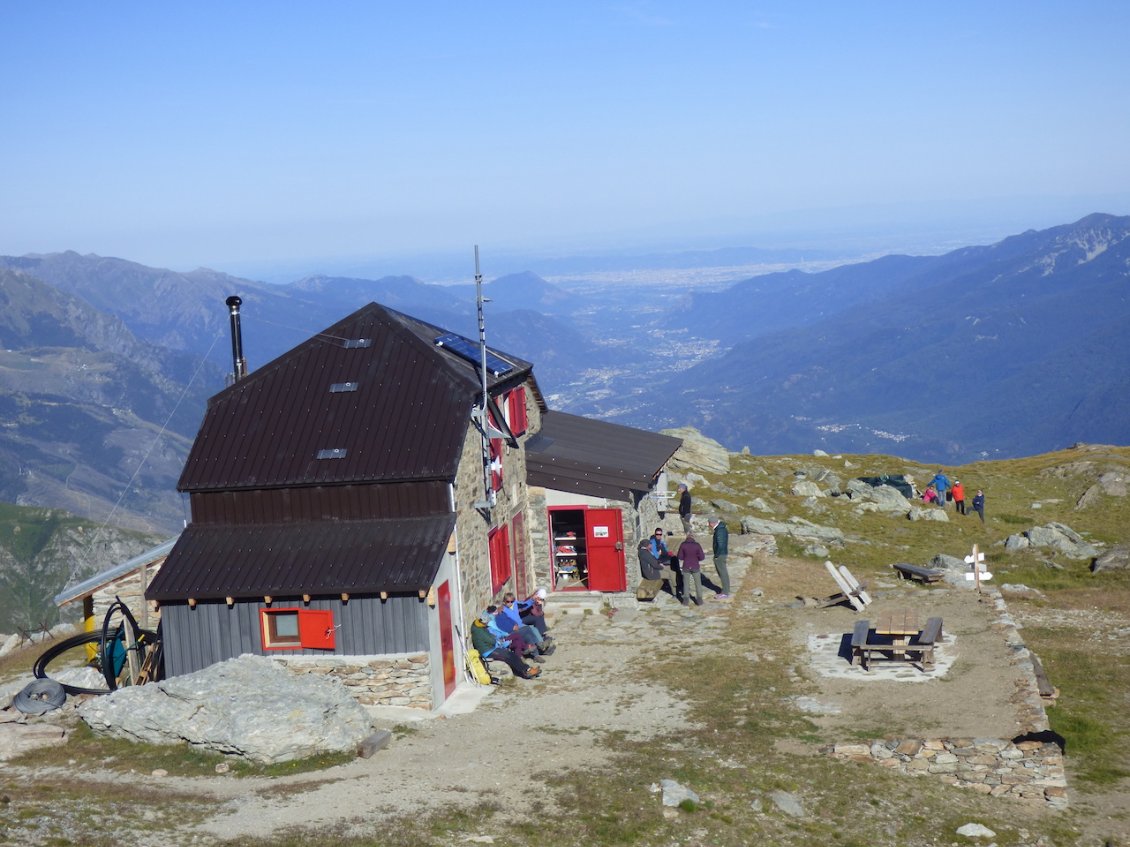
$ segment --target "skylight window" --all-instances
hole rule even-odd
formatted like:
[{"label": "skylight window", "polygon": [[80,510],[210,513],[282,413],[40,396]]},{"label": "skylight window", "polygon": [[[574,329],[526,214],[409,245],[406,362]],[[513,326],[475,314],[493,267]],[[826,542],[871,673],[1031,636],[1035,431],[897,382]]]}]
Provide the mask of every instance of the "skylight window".
[{"label": "skylight window", "polygon": [[341,393],[354,392],[358,390],[358,382],[345,382],[343,383],[334,383],[330,385],[330,393]]},{"label": "skylight window", "polygon": [[329,449],[322,449],[318,451],[316,458],[320,460],[327,459],[344,459],[347,454],[347,448],[331,448]]},{"label": "skylight window", "polygon": [[344,349],[353,349],[368,348],[372,346],[372,339],[364,338],[360,338],[356,339],[342,339],[342,345]]}]

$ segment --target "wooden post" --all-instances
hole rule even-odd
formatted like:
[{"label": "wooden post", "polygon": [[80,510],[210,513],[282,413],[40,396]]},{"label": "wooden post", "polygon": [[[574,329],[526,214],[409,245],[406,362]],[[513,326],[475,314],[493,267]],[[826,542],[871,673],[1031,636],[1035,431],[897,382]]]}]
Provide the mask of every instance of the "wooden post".
[{"label": "wooden post", "polygon": [[975,578],[975,584],[978,594],[983,593],[981,592],[980,569],[980,565],[978,553],[978,548],[977,544],[974,544],[972,553]]},{"label": "wooden post", "polygon": [[126,653],[130,685],[136,685],[140,672],[140,663],[137,649],[137,645],[132,628],[125,624],[122,628],[124,639],[124,645]]}]

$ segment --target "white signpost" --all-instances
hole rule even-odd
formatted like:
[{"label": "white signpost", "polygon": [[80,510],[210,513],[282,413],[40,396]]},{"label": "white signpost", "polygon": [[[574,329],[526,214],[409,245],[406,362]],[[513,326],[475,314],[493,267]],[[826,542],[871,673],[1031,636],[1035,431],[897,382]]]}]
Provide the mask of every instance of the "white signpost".
[{"label": "white signpost", "polygon": [[974,545],[972,553],[964,558],[965,563],[971,567],[971,571],[965,575],[966,580],[975,581],[978,592],[981,591],[980,582],[986,580],[990,580],[993,576],[987,569],[985,562],[985,554],[978,551],[977,545]]}]

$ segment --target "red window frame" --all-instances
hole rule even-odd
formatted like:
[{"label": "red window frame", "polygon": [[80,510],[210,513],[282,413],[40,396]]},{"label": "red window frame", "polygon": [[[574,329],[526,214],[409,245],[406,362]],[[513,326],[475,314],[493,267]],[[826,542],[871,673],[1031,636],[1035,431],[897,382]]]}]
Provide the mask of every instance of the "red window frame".
[{"label": "red window frame", "polygon": [[[260,608],[260,621],[263,650],[315,649],[335,649],[336,631],[331,610],[308,609],[296,607]],[[280,626],[284,618],[289,626],[292,620],[297,623],[295,635],[288,632],[280,634]]]},{"label": "red window frame", "polygon": [[525,433],[528,427],[528,422],[525,391],[524,385],[510,391],[507,397],[508,417],[511,431],[516,437]]},{"label": "red window frame", "polygon": [[496,594],[499,590],[511,577],[511,570],[509,526],[505,524],[489,533],[488,540],[492,594]]}]

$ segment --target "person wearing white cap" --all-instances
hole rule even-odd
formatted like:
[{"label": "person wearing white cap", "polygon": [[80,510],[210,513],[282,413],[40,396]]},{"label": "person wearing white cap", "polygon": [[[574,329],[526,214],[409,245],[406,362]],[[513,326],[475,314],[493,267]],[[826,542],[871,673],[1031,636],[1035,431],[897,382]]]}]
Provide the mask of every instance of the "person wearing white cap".
[{"label": "person wearing white cap", "polygon": [[[540,586],[533,595],[526,600],[518,602],[517,606],[523,623],[534,627],[545,638],[548,634],[548,626],[546,622],[544,613],[545,601],[547,597],[547,590]],[[552,644],[552,639],[548,639]]]}]

